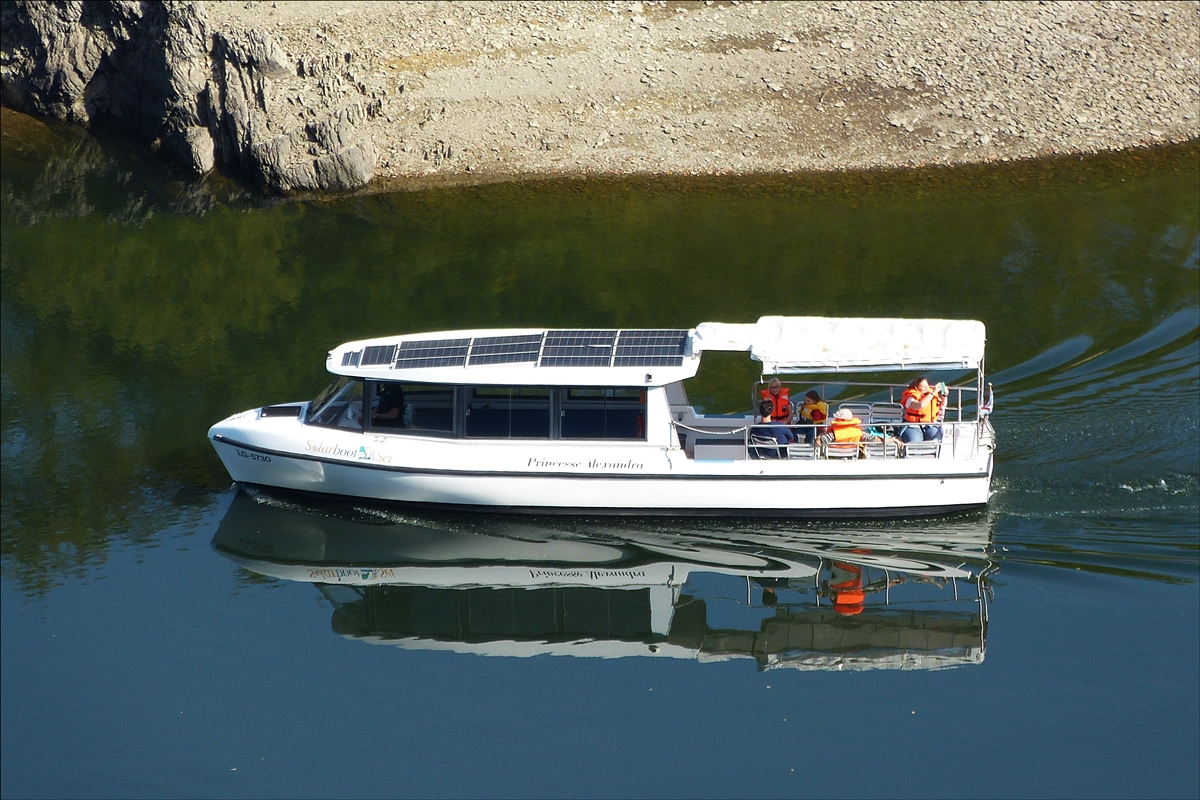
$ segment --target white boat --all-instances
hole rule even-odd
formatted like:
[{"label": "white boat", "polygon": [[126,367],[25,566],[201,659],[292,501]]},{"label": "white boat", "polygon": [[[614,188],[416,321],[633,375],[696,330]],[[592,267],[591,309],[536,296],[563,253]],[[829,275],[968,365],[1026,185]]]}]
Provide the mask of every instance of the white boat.
[{"label": "white boat", "polygon": [[[703,323],[690,330],[575,330],[497,329],[408,334],[349,342],[329,352],[326,368],[339,379],[312,401],[268,406],[238,413],[212,426],[208,436],[234,481],[246,484],[430,507],[528,513],[737,516],[857,517],[930,515],[984,506],[989,498],[995,436],[982,403],[985,330],[979,321],[792,317],[764,317],[754,324]],[[864,426],[892,433],[900,422],[900,383],[850,384],[847,373],[955,372],[939,427],[942,439],[898,446],[890,440],[849,447],[814,444],[762,444],[752,410],[742,415],[707,415],[690,405],[683,382],[695,376],[707,351],[742,351],[762,364],[762,379],[777,375],[797,399],[812,386],[838,392]]]}]

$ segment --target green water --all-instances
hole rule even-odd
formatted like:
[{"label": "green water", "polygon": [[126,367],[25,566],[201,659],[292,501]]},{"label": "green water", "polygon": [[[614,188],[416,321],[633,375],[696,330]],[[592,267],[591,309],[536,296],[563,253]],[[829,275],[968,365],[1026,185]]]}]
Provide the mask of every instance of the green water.
[{"label": "green water", "polygon": [[[1145,623],[1124,608],[1146,602],[1180,609],[1153,625],[1176,645],[1150,695],[1171,707],[1162,734],[1132,748],[1115,734],[1054,757],[1028,753],[1019,736],[1025,720],[998,714],[992,745],[1019,763],[995,786],[1000,794],[1196,793],[1198,474],[1200,470],[1200,148],[1195,144],[1129,154],[938,170],[778,178],[541,182],[288,202],[260,200],[222,182],[193,186],[145,155],[71,131],[51,130],[5,111],[0,239],[3,321],[4,794],[180,794],[358,793],[335,779],[360,774],[341,737],[327,751],[254,725],[255,735],[289,751],[292,767],[240,786],[204,778],[205,737],[155,771],[90,738],[116,725],[154,753],[155,706],[82,725],[76,778],[59,774],[66,756],[32,710],[48,702],[49,721],[71,719],[90,680],[82,662],[147,636],[129,617],[131,597],[200,598],[208,613],[192,621],[227,659],[234,639],[254,650],[249,615],[307,590],[230,568],[205,547],[231,497],[229,481],[203,434],[211,423],[245,407],[312,397],[326,382],[324,354],[342,341],[399,332],[482,327],[691,327],[702,321],[751,322],[766,314],[976,318],[988,325],[988,369],[997,379],[998,493],[986,518],[1010,598],[1014,635],[977,670],[976,701],[1011,703],[1010,688],[1051,668],[1038,624],[1065,636],[1088,617],[1093,644],[1109,623],[1127,634]],[[287,627],[270,634],[274,647],[348,677],[334,690],[300,667],[282,679],[318,705],[355,702],[353,671],[399,670],[428,691],[452,691],[420,668],[490,685],[505,674],[527,707],[485,701],[489,733],[536,739],[554,722],[573,743],[621,749],[620,759],[560,750],[544,785],[521,778],[521,767],[547,768],[532,745],[510,752],[490,783],[470,767],[456,776],[443,772],[457,759],[435,747],[396,784],[362,782],[366,794],[827,794],[839,784],[828,775],[800,792],[783,777],[741,785],[733,762],[716,777],[651,747],[628,753],[576,716],[564,719],[537,697],[543,682],[593,680],[627,688],[650,679],[623,663],[442,657],[435,666],[397,652],[364,664],[326,629],[312,640]],[[666,681],[691,688],[689,743],[700,753],[718,745],[728,697],[742,697],[722,670],[693,664]],[[708,357],[689,395],[711,411],[742,409],[757,371],[743,358]],[[1064,710],[1103,726],[1148,711],[1133,694],[1110,702],[1111,714],[1094,720],[1093,697],[1122,694],[1111,673],[1085,659],[1072,665],[1089,688]],[[898,675],[836,685],[797,674],[773,678],[802,707],[818,684],[837,695],[856,685],[852,709],[908,691]],[[884,757],[852,783],[854,793],[991,794],[986,785],[887,783]],[[211,735],[238,738],[248,708],[291,720],[283,695],[269,707],[232,705],[205,723]],[[470,725],[470,711],[448,698],[399,715],[442,731],[439,713]],[[39,637],[50,619],[73,620],[80,645],[53,656]],[[199,688],[166,682],[159,701],[196,691],[220,708],[236,692],[220,681]],[[165,670],[192,651],[185,637],[145,656]],[[919,690],[930,703],[951,689],[932,674]],[[634,728],[650,736],[650,712],[630,700]],[[1063,618],[1037,610],[1057,601],[1075,610]],[[944,733],[923,728],[918,740],[939,747]],[[1143,766],[1111,775],[1135,750]],[[857,764],[851,752],[832,752],[833,766]],[[953,768],[934,757],[926,767],[947,776]],[[771,729],[779,747],[804,741]],[[376,733],[397,724],[372,716]]]}]

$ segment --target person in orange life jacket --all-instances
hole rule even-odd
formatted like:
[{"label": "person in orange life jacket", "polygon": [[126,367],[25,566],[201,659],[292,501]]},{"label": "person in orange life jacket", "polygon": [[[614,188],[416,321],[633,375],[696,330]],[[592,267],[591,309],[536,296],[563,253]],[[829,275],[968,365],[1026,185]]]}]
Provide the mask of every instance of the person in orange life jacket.
[{"label": "person in orange life jacket", "polygon": [[798,412],[798,422],[813,426],[804,428],[802,432],[806,443],[810,444],[814,442],[820,426],[824,424],[828,417],[828,404],[821,400],[820,396],[815,390],[811,390],[805,394],[801,407]]},{"label": "person in orange life jacket", "polygon": [[768,388],[761,391],[762,400],[772,405],[770,415],[773,420],[785,424],[791,421],[793,410],[789,398],[789,389],[782,386],[778,378],[773,378],[768,385]]},{"label": "person in orange life jacket", "polygon": [[762,423],[752,428],[752,432],[761,435],[773,437],[778,444],[793,444],[796,440],[795,435],[787,425],[785,421],[776,421],[772,414],[773,405],[769,400],[762,400],[759,405],[759,414]]},{"label": "person in orange life jacket", "polygon": [[864,432],[861,426],[861,420],[855,417],[848,409],[841,408],[834,415],[828,432],[819,437],[818,442],[827,445],[837,443],[855,443],[884,441],[884,437]]},{"label": "person in orange life jacket", "polygon": [[828,593],[832,599],[834,612],[843,615],[855,615],[862,612],[866,594],[863,585],[862,568],[858,565],[833,561],[827,585]]},{"label": "person in orange life jacket", "polygon": [[846,615],[855,615],[862,612],[867,594],[880,591],[888,587],[904,583],[906,578],[899,576],[875,581],[865,585],[862,565],[834,561],[831,566],[828,578],[824,581],[821,594],[832,599],[834,613]]},{"label": "person in orange life jacket", "polygon": [[942,441],[942,426],[936,423],[940,420],[949,391],[942,382],[934,390],[925,377],[919,377],[910,383],[901,397],[904,423],[916,423],[903,425],[899,431],[899,438],[906,443],[924,441]]}]

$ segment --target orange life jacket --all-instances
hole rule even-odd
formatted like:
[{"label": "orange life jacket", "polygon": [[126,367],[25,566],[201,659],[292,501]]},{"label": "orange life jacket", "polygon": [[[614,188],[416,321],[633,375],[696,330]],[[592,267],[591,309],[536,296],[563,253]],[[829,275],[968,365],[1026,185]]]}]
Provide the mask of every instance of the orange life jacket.
[{"label": "orange life jacket", "polygon": [[940,399],[935,393],[930,399],[928,403],[914,411],[909,405],[909,400],[914,398],[919,405],[922,396],[920,390],[913,388],[908,388],[903,394],[901,400],[905,422],[926,423],[936,422],[940,408]]},{"label": "orange life jacket", "polygon": [[771,394],[768,388],[761,391],[762,399],[771,403],[772,410],[770,415],[772,420],[786,422],[790,419],[791,411],[791,405],[789,401],[789,389],[786,387],[781,387],[780,393],[777,397]]},{"label": "orange life jacket", "polygon": [[861,420],[855,417],[848,420],[842,420],[836,419],[832,420],[831,427],[835,442],[857,442],[861,441],[863,434],[861,427]]},{"label": "orange life jacket", "polygon": [[830,589],[834,590],[833,598],[834,612],[844,615],[854,615],[862,612],[866,594],[862,586],[862,568],[854,565],[835,562],[834,566],[840,571],[850,572],[850,576],[846,579],[829,585]]}]

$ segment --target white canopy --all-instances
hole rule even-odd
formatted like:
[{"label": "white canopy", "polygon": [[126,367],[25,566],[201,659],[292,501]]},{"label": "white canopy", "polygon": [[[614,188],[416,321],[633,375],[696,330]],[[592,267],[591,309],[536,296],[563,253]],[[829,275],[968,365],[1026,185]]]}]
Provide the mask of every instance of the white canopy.
[{"label": "white canopy", "polygon": [[749,351],[753,359],[762,361],[765,374],[835,371],[859,372],[898,369],[977,369],[983,359],[986,336],[984,323],[971,320],[796,317],[770,316],[760,318],[756,324],[702,323],[696,327],[692,350]]}]

